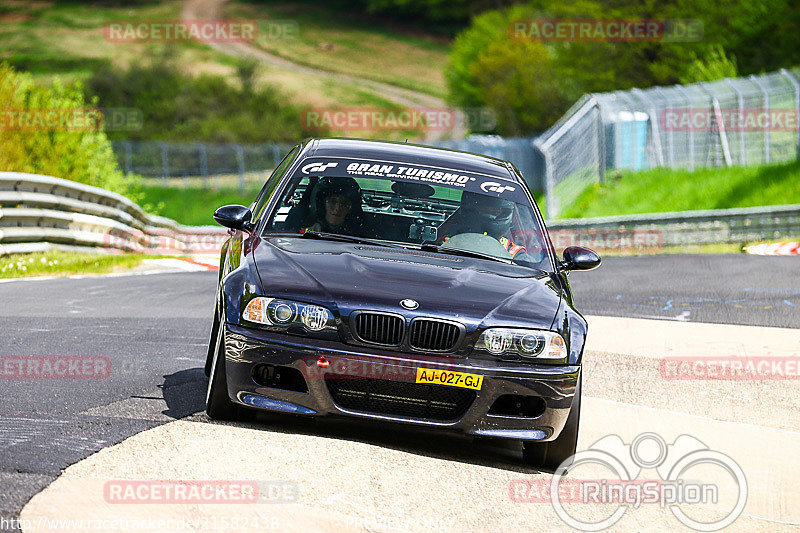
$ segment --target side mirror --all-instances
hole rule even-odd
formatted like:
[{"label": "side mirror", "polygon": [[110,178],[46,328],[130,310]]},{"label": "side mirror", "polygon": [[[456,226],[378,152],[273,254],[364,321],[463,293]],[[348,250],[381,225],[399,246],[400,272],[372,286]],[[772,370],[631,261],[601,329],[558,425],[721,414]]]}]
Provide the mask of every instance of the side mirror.
[{"label": "side mirror", "polygon": [[250,219],[252,218],[252,214],[249,208],[239,205],[227,205],[221,207],[216,210],[213,216],[214,220],[221,225],[236,230],[242,230],[246,231],[251,229]]},{"label": "side mirror", "polygon": [[590,270],[598,267],[601,263],[601,258],[597,253],[590,249],[578,246],[572,246],[565,249],[563,253],[564,260],[561,263],[561,267],[565,270]]}]

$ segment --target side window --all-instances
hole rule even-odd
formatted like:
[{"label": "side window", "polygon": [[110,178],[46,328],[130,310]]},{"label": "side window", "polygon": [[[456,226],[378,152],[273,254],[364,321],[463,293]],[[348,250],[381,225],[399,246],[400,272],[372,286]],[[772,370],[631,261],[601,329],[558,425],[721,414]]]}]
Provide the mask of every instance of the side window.
[{"label": "side window", "polygon": [[299,151],[299,146],[295,146],[284,158],[279,164],[266,183],[255,202],[255,206],[253,210],[253,220],[258,220],[262,214],[264,209],[276,188],[281,181],[286,171],[294,161]]}]

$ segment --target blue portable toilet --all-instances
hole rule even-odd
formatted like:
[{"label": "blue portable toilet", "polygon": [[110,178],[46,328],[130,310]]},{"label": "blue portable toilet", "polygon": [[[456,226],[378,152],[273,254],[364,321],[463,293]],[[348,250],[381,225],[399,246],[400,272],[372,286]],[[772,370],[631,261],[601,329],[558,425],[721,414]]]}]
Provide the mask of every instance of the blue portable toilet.
[{"label": "blue portable toilet", "polygon": [[610,136],[613,141],[609,147],[613,150],[612,160],[614,168],[623,169],[640,170],[648,168],[646,155],[648,123],[649,117],[646,113],[638,111],[634,112],[621,111],[610,117],[612,130]]}]

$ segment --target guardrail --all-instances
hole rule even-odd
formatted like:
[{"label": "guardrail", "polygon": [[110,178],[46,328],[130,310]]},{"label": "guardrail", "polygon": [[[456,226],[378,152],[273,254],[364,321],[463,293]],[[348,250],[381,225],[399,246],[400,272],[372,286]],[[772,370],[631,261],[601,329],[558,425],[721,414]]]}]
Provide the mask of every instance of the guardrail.
[{"label": "guardrail", "polygon": [[[0,171],[0,255],[43,250],[52,245],[76,246],[87,249],[163,254],[219,253],[221,244],[227,237],[227,230],[217,226],[183,226],[170,219],[146,213],[134,202],[118,194],[103,189],[53,177]],[[725,243],[732,244],[800,237],[800,204],[791,205],[698,211],[674,212],[550,221],[548,228],[555,247],[559,250],[571,245],[581,245],[602,250],[627,249],[649,249],[678,245]]]},{"label": "guardrail", "polygon": [[548,222],[548,228],[556,250],[572,245],[581,245],[599,249],[636,249],[698,244],[738,244],[800,236],[800,204],[789,205],[711,210],[656,213],[583,219],[567,219]]},{"label": "guardrail", "polygon": [[10,172],[0,172],[0,255],[43,250],[55,245],[112,251],[160,254],[217,253],[228,234],[225,229],[217,226],[183,226],[170,219],[146,213],[135,203],[121,195],[99,188],[49,176]]}]

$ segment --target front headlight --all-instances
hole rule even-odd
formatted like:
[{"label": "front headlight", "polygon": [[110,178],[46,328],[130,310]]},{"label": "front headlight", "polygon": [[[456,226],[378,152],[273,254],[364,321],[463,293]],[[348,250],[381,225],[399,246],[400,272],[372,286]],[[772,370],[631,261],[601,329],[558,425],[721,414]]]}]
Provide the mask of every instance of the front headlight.
[{"label": "front headlight", "polygon": [[494,355],[500,356],[506,353],[512,353],[528,359],[546,359],[553,360],[566,358],[567,354],[565,342],[559,334],[551,331],[502,328],[490,328],[483,332],[475,345],[475,349],[486,351]]},{"label": "front headlight", "polygon": [[327,328],[335,329],[335,322],[332,313],[327,309],[321,306],[279,299],[260,297],[256,297],[248,303],[243,313],[242,318],[247,321],[265,325],[287,327],[300,324],[310,331],[321,331]]}]

